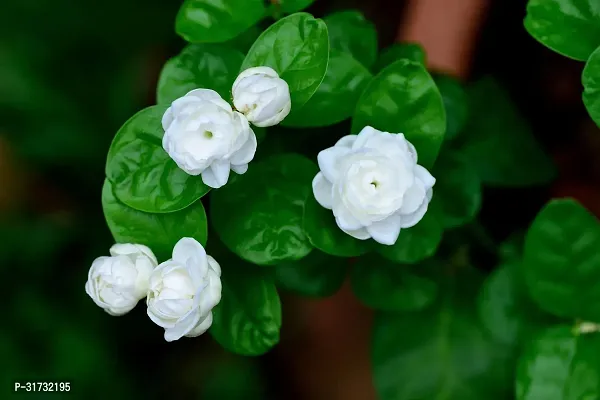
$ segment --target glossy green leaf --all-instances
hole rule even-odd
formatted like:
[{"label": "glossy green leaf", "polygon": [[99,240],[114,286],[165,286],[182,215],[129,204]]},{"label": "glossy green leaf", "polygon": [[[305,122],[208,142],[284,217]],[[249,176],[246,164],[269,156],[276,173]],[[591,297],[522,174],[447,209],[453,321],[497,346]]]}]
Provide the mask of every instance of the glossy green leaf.
[{"label": "glossy green leaf", "polygon": [[532,298],[545,310],[557,316],[575,318],[596,322],[600,322],[600,222],[575,200],[567,199],[551,200],[538,214],[527,233],[524,251],[524,275]]},{"label": "glossy green leaf", "polygon": [[223,288],[221,301],[213,310],[213,323],[209,331],[214,339],[227,350],[237,354],[248,356],[255,356],[264,354],[279,342],[279,332],[282,324],[281,303],[273,279],[266,274],[249,266],[245,268],[238,268],[234,265],[228,265],[223,268],[221,279]]},{"label": "glossy green leaf", "polygon": [[367,68],[369,68],[376,62],[378,44],[376,28],[373,23],[366,19],[360,11],[354,10],[346,10],[327,15],[324,19],[328,29],[331,48],[349,54]]},{"label": "glossy green leaf", "polygon": [[447,75],[436,74],[434,77],[435,82],[441,94],[443,100],[446,113],[446,127],[445,140],[452,140],[465,128],[469,115],[469,103],[467,94],[462,84],[456,79]]},{"label": "glossy green leaf", "polygon": [[189,42],[198,43],[217,43],[231,40],[260,21],[266,15],[266,8],[263,0],[185,0],[177,14],[175,28],[177,34]]},{"label": "glossy green leaf", "polygon": [[303,224],[305,232],[311,244],[316,248],[327,254],[340,257],[349,257],[358,256],[367,253],[372,247],[372,241],[368,240],[360,240],[356,239],[342,231],[337,225],[332,210],[326,209],[318,204],[311,192],[306,201],[303,219]]},{"label": "glossy green leaf", "polygon": [[416,43],[396,43],[382,50],[373,68],[373,69],[376,74],[391,64],[401,59],[406,59],[426,66],[426,54],[422,46]]},{"label": "glossy green leaf", "polygon": [[377,252],[387,259],[398,263],[411,264],[421,261],[434,255],[441,241],[443,232],[441,212],[438,203],[435,198],[435,185],[434,188],[434,200],[429,204],[429,209],[421,221],[411,228],[406,228],[401,230],[398,239],[395,244],[391,246],[376,244],[374,246]]},{"label": "glossy green leaf", "polygon": [[529,344],[519,361],[517,371],[516,394],[518,400],[594,400],[599,398],[600,394],[600,341],[600,335],[574,335],[572,327],[564,325],[558,325],[543,332],[533,341]]},{"label": "glossy green leaf", "polygon": [[368,255],[359,258],[351,271],[351,282],[354,293],[361,302],[371,308],[383,311],[416,311],[424,309],[435,301],[438,287],[435,281],[419,273],[425,266],[421,265],[415,266],[401,265],[393,263],[379,256],[373,255]]},{"label": "glossy green leaf", "polygon": [[375,387],[380,400],[428,400],[432,399],[457,400],[507,400],[510,396],[513,364],[506,356],[504,346],[492,341],[479,323],[473,306],[475,293],[481,280],[463,272],[440,276],[440,291],[435,304],[420,312],[381,313],[376,315],[372,340],[372,360]]},{"label": "glossy green leaf", "polygon": [[130,207],[141,211],[153,213],[163,213],[177,211],[189,206],[210,190],[202,181],[200,176],[192,176],[180,169],[164,150],[162,146],[162,138],[164,131],[161,124],[161,120],[167,106],[152,106],[139,112],[132,117],[119,129],[109,149],[106,166],[106,176],[113,186],[114,195],[122,202]]},{"label": "glossy green leaf", "polygon": [[225,99],[231,99],[231,90],[233,83],[237,77],[244,55],[239,51],[223,45],[201,44],[191,44],[184,48],[181,53],[167,61],[161,72],[157,87],[157,100],[159,104],[169,104],[178,98],[183,96],[193,89],[203,88],[215,90]]},{"label": "glossy green leaf", "polygon": [[282,12],[289,14],[297,12],[302,10],[310,6],[315,0],[274,0],[275,5],[279,6]]},{"label": "glossy green leaf", "polygon": [[324,77],[327,69],[329,50],[327,27],[322,20],[313,18],[309,13],[297,13],[281,19],[265,30],[250,49],[242,65],[241,70],[259,66],[267,66],[272,68],[289,84],[292,106],[290,115],[293,116],[314,94]]},{"label": "glossy green leaf", "polygon": [[233,48],[238,50],[245,54],[247,53],[256,40],[260,35],[262,33],[262,29],[258,25],[254,25],[234,38],[224,43],[226,45]]},{"label": "glossy green leaf", "polygon": [[288,116],[281,125],[293,127],[315,127],[332,125],[351,117],[361,94],[372,76],[366,68],[347,53],[331,50],[329,62],[326,74],[320,86],[308,102],[302,108],[300,113]]},{"label": "glossy green leaf", "polygon": [[486,280],[479,294],[478,301],[479,316],[483,324],[494,338],[500,342],[510,346],[519,348],[539,332],[557,320],[542,311],[533,301],[529,295],[522,276],[522,264],[520,260],[514,260],[498,266]]},{"label": "glossy green leaf", "polygon": [[586,64],[582,76],[582,83],[584,87],[583,97],[583,101],[590,115],[596,124],[600,127],[600,47],[598,47],[591,55]]},{"label": "glossy green leaf", "polygon": [[312,161],[298,154],[279,154],[261,161],[253,163],[247,172],[231,183],[211,193],[210,214],[213,226],[223,243],[232,251],[243,259],[259,265],[275,265],[284,261],[300,260],[313,250],[302,227],[302,219],[305,201],[312,192],[311,182],[319,170]]},{"label": "glossy green leaf", "polygon": [[556,52],[571,58],[582,61],[587,60],[590,55],[600,44],[600,4],[595,0],[529,0],[527,7],[527,14],[524,21],[525,28],[536,40]]},{"label": "glossy green leaf", "polygon": [[275,270],[275,274],[277,286],[284,289],[301,295],[313,297],[327,297],[332,295],[339,290],[344,280],[346,273],[348,260],[344,258],[330,256],[315,249],[307,256],[300,261],[286,262],[278,265]]},{"label": "glossy green leaf", "polygon": [[379,73],[368,85],[359,99],[352,123],[352,132],[357,133],[366,126],[371,126],[377,129],[394,133],[403,133],[407,139],[415,146],[419,156],[419,163],[428,169],[432,167],[444,138],[446,122],[444,106],[441,96],[432,78],[423,65],[403,59],[392,64]]},{"label": "glossy green leaf", "polygon": [[189,207],[176,212],[165,214],[152,214],[133,209],[120,202],[113,193],[113,187],[109,181],[105,180],[102,192],[102,204],[104,215],[115,242],[120,243],[130,243],[143,244],[150,247],[160,261],[165,261],[170,258],[175,244],[183,237],[192,237],[205,246],[207,239],[207,220],[204,208],[200,200]]},{"label": "glossy green leaf", "polygon": [[472,221],[478,213],[481,207],[482,197],[482,190],[480,178],[473,166],[458,153],[449,149],[443,151],[436,164],[432,173],[436,180],[433,190],[434,196],[441,207],[441,220],[444,228],[455,228],[466,224]]},{"label": "glossy green leaf", "polygon": [[551,159],[536,140],[527,122],[520,114],[506,91],[492,78],[487,77],[476,82],[468,88],[470,117],[464,133],[460,137],[460,150],[476,169],[485,185],[518,187],[544,184],[550,181],[555,177],[556,169]]}]

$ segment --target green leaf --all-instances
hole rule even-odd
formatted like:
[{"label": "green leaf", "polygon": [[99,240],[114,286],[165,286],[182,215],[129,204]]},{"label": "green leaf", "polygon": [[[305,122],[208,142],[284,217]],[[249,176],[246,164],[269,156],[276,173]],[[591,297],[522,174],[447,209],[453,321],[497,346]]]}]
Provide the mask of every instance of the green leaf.
[{"label": "green leaf", "polygon": [[265,66],[273,68],[289,85],[292,107],[290,115],[294,115],[313,95],[324,78],[327,68],[329,52],[329,45],[327,27],[322,20],[313,18],[309,13],[297,13],[281,19],[265,30],[250,49],[242,65],[241,70],[259,66]]},{"label": "green leaf", "polygon": [[357,262],[352,268],[351,277],[351,282],[354,293],[361,302],[374,309],[384,311],[416,311],[421,310],[433,303],[437,294],[437,283],[431,279],[418,273],[426,266],[421,265],[413,267],[406,265],[398,265],[378,256],[368,255],[359,258]]},{"label": "green leaf", "polygon": [[246,54],[259,36],[262,32],[261,28],[257,25],[254,25],[239,35],[232,39],[224,43],[226,45],[240,51],[244,54]]},{"label": "green leaf", "polygon": [[513,260],[498,266],[486,280],[479,294],[478,301],[479,316],[483,324],[497,341],[513,347],[519,348],[528,341],[540,331],[548,326],[556,320],[539,309],[530,297],[521,274],[522,264],[520,260]]},{"label": "green leaf", "polygon": [[379,73],[368,85],[359,99],[352,123],[352,132],[357,133],[366,126],[371,126],[377,129],[394,133],[403,133],[407,139],[415,146],[419,156],[419,163],[426,168],[432,167],[444,138],[446,122],[444,106],[441,96],[431,76],[423,66],[409,60],[403,59],[392,64]]},{"label": "green leaf", "polygon": [[221,301],[213,310],[213,323],[209,331],[214,339],[227,350],[244,356],[255,356],[264,354],[279,342],[279,332],[282,324],[281,303],[273,280],[264,273],[249,265],[244,268],[238,268],[234,265],[225,265],[221,277],[223,287]]},{"label": "green leaf", "polygon": [[422,46],[416,43],[396,43],[382,50],[373,68],[374,72],[377,73],[398,60],[406,59],[426,66],[426,54]]},{"label": "green leaf", "polygon": [[435,305],[420,312],[382,313],[376,315],[372,340],[372,357],[375,389],[380,400],[427,400],[431,399],[458,400],[507,400],[510,396],[513,365],[505,355],[504,347],[492,341],[478,322],[473,305],[480,278],[471,275],[471,269],[453,275],[440,276],[440,291]]},{"label": "green leaf", "polygon": [[434,195],[432,203],[429,204],[429,209],[421,221],[416,225],[410,228],[402,229],[398,238],[395,244],[391,246],[376,244],[374,245],[377,252],[388,260],[399,263],[412,264],[421,261],[434,255],[441,241],[443,233],[441,212],[436,200],[435,187],[434,185]]},{"label": "green leaf", "polygon": [[462,84],[455,78],[445,75],[436,74],[434,77],[435,82],[441,94],[443,100],[446,113],[446,127],[445,140],[452,140],[465,128],[469,115],[469,104],[467,94]]},{"label": "green leaf", "polygon": [[237,179],[222,188],[213,191],[210,197],[210,212],[213,226],[223,243],[232,251],[243,259],[259,265],[275,265],[283,261],[300,260],[313,250],[302,227],[302,216],[306,199],[312,192],[311,182],[319,170],[313,162],[298,154],[279,154],[252,164],[251,168]]},{"label": "green leaf", "polygon": [[361,94],[372,76],[366,68],[347,53],[331,50],[329,62],[326,74],[322,82],[313,96],[302,108],[300,113],[288,116],[281,125],[293,127],[315,127],[332,125],[351,117]]},{"label": "green leaf", "polygon": [[524,21],[525,28],[535,39],[555,52],[574,59],[582,61],[587,60],[590,55],[600,44],[600,4],[595,0],[529,0],[527,7],[527,14]]},{"label": "green leaf", "polygon": [[354,10],[346,10],[327,15],[324,19],[328,29],[330,43],[331,49],[340,51],[349,54],[367,68],[369,68],[376,62],[378,44],[376,28],[373,23],[366,19],[360,11]]},{"label": "green leaf", "polygon": [[152,106],[139,112],[132,117],[119,129],[109,149],[106,167],[106,176],[112,185],[115,196],[122,202],[128,206],[141,211],[153,213],[163,213],[177,211],[189,206],[210,190],[202,181],[200,176],[192,176],[180,169],[164,150],[162,146],[162,138],[164,131],[161,124],[161,120],[167,106]]},{"label": "green leaf", "polygon": [[472,164],[479,174],[483,184],[493,186],[507,186],[518,187],[544,184],[550,181],[555,177],[556,169],[551,159],[544,151],[535,138],[526,120],[519,114],[508,94],[493,78],[487,77],[478,81],[468,88],[470,114],[470,118],[464,133],[460,138],[459,149]]},{"label": "green leaf", "polygon": [[437,178],[433,190],[434,197],[441,208],[441,221],[444,228],[455,228],[466,224],[472,221],[478,213],[481,207],[482,197],[482,191],[481,182],[477,172],[469,162],[462,157],[460,153],[449,150],[442,152],[433,170],[433,176]]},{"label": "green leaf", "polygon": [[280,264],[276,267],[275,274],[277,286],[289,291],[305,296],[316,297],[327,297],[332,295],[338,291],[342,284],[346,275],[347,259],[339,257],[333,257],[321,252],[317,250],[313,250],[309,255],[299,261],[287,262]]},{"label": "green leaf", "polygon": [[316,248],[329,255],[340,257],[349,257],[358,256],[367,253],[372,247],[371,241],[356,239],[341,230],[337,225],[332,210],[326,209],[318,204],[311,191],[311,193],[306,200],[303,219],[303,224],[305,232],[311,244]]},{"label": "green leaf", "polygon": [[106,179],[102,191],[102,205],[105,218],[113,237],[117,243],[133,243],[145,245],[152,249],[158,259],[164,261],[170,259],[174,245],[183,237],[192,237],[205,246],[207,239],[207,219],[201,200],[180,211],[166,214],[155,214],[138,211],[123,204],[116,198],[113,192],[113,185]]},{"label": "green leaf", "polygon": [[595,334],[578,336],[573,334],[571,326],[559,325],[545,331],[529,344],[519,361],[517,371],[516,394],[518,400],[591,400],[598,399],[600,388],[600,335]]},{"label": "green leaf", "polygon": [[157,100],[159,104],[169,104],[186,94],[193,89],[202,88],[215,90],[226,100],[231,98],[231,90],[233,83],[237,77],[244,55],[239,51],[223,45],[199,44],[191,44],[184,48],[181,53],[167,61],[161,72],[157,87]]},{"label": "green leaf", "polygon": [[228,41],[236,37],[260,21],[266,15],[266,8],[263,0],[185,0],[177,14],[175,28],[177,34],[189,42],[200,43],[215,43]]},{"label": "green leaf", "polygon": [[278,3],[280,7],[282,12],[289,14],[297,12],[302,10],[310,6],[315,0],[271,0],[276,4]]},{"label": "green leaf", "polygon": [[541,308],[557,316],[581,319],[600,323],[600,225],[597,219],[575,200],[569,199],[551,200],[538,214],[527,233],[524,250],[524,275],[531,295]]},{"label": "green leaf", "polygon": [[582,76],[582,83],[584,87],[583,97],[583,101],[590,115],[596,124],[600,127],[600,47],[598,47],[591,55],[586,64]]}]

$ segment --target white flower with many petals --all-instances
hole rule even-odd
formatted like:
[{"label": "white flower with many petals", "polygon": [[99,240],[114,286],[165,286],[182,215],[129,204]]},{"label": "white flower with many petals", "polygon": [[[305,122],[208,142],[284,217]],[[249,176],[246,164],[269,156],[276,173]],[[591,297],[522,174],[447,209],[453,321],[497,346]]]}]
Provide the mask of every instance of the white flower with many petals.
[{"label": "white flower with many petals", "polygon": [[207,255],[202,245],[192,238],[182,238],[174,247],[171,259],[159,265],[152,273],[147,298],[147,313],[151,320],[165,329],[164,340],[171,341],[177,340],[184,336],[191,337],[199,336],[207,330],[212,324],[212,310],[220,301],[222,288],[220,278],[221,270],[219,265],[212,257]]},{"label": "white flower with many petals", "polygon": [[92,263],[85,286],[86,293],[93,299],[95,303],[108,313],[115,316],[122,315],[133,309],[140,299],[145,297],[148,289],[149,279],[152,271],[157,265],[156,257],[150,249],[144,245],[130,244],[115,244],[109,249],[110,256],[99,257]]},{"label": "white flower with many petals", "polygon": [[203,182],[209,187],[218,188],[226,184],[231,170],[239,174],[245,173],[248,168],[248,164],[254,157],[257,146],[256,137],[247,120],[241,113],[232,110],[231,106],[218,95],[215,91],[206,89],[197,89],[176,100],[172,104],[166,111],[162,119],[162,125],[165,131],[162,142],[164,149],[182,170],[191,175],[202,175]]},{"label": "white flower with many petals", "polygon": [[417,164],[417,153],[413,145],[405,139],[404,135],[382,132],[368,126],[357,135],[349,135],[342,138],[332,147],[321,151],[318,155],[319,172],[312,182],[314,196],[319,204],[333,211],[336,222],[340,229],[355,238],[363,240],[371,238],[382,244],[392,245],[396,242],[402,228],[409,228],[417,224],[425,214],[432,196],[432,189],[436,179],[423,167]]},{"label": "white flower with many petals", "polygon": [[280,78],[276,71],[269,67],[254,67],[245,70],[238,76],[234,83],[232,88],[233,102],[236,109],[243,113],[251,123],[259,127],[267,127],[276,125],[282,121],[289,113],[291,109],[291,98],[288,84]]}]

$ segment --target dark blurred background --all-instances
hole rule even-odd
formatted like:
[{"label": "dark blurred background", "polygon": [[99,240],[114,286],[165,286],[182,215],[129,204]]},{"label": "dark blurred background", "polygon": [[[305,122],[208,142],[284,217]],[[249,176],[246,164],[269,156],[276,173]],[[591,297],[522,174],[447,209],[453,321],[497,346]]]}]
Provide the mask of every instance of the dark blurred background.
[{"label": "dark blurred background", "polygon": [[[267,399],[301,399],[303,377],[290,377],[288,365],[295,363],[284,348],[298,346],[294,338],[297,315],[284,308],[283,346],[260,358],[244,358],[226,354],[208,337],[165,343],[162,329],[149,322],[141,305],[125,317],[111,317],[95,306],[83,290],[92,259],[107,252],[113,241],[103,219],[100,197],[107,149],[119,126],[136,111],[154,103],[155,84],[163,63],[181,49],[185,42],[174,34],[174,19],[181,2],[169,0],[113,0],[78,2],[71,0],[1,0],[0,11],[0,258],[2,295],[9,307],[0,324],[0,399],[12,395],[14,380],[71,381],[72,393],[63,397],[94,399],[114,398]],[[481,216],[499,241],[514,230],[525,227],[549,196],[573,196],[597,214],[600,210],[599,175],[600,136],[582,106],[580,76],[583,64],[554,54],[528,36],[522,25],[526,0],[490,2],[478,39],[470,79],[492,73],[507,89],[534,129],[536,136],[558,163],[561,174],[551,189],[487,190]],[[308,11],[319,17],[336,10],[354,8],[362,11],[379,29],[380,48],[395,41],[406,2],[400,1],[317,0]],[[318,365],[321,352],[308,347],[309,357]]]}]

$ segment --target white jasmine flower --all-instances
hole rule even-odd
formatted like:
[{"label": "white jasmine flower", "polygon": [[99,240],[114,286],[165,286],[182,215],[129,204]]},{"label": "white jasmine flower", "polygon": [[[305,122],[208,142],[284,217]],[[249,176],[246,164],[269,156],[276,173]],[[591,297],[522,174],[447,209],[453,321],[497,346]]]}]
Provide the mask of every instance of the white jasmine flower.
[{"label": "white jasmine flower", "polygon": [[162,142],[164,149],[183,171],[191,175],[202,175],[203,182],[209,187],[218,188],[226,184],[231,170],[239,174],[247,172],[249,162],[253,159],[257,146],[256,137],[247,120],[241,113],[232,110],[231,106],[218,95],[215,91],[206,89],[197,89],[174,101],[165,113],[162,119],[162,125],[165,131]]},{"label": "white jasmine flower", "polygon": [[312,182],[314,196],[321,206],[332,210],[337,224],[341,230],[358,239],[365,240],[371,238],[382,244],[393,245],[397,240],[401,229],[412,227],[420,221],[426,212],[432,196],[432,189],[436,179],[423,167],[417,164],[417,153],[414,147],[401,133],[395,134],[379,131],[367,125],[358,135],[349,135],[342,138],[332,147],[321,151],[318,155],[319,172]]},{"label": "white jasmine flower", "polygon": [[191,337],[199,336],[207,330],[212,324],[212,310],[220,301],[222,288],[220,278],[221,270],[219,265],[212,257],[207,255],[202,245],[192,238],[182,238],[174,247],[171,259],[159,265],[152,273],[147,298],[147,313],[151,320],[165,329],[164,339],[169,342],[179,339],[184,336]]},{"label": "white jasmine flower", "polygon": [[109,250],[111,257],[105,256],[95,259],[90,269],[85,287],[86,292],[94,301],[98,305],[108,313],[115,316],[122,315],[133,309],[140,299],[144,298],[148,289],[149,279],[151,272],[157,265],[157,261],[152,251],[146,246],[135,244],[115,244]]},{"label": "white jasmine flower", "polygon": [[291,101],[289,87],[287,83],[279,77],[276,71],[269,67],[254,67],[245,70],[238,76],[234,83],[232,88],[233,102],[236,109],[243,113],[251,123],[258,127],[265,127],[277,125],[288,115],[291,109]]}]

